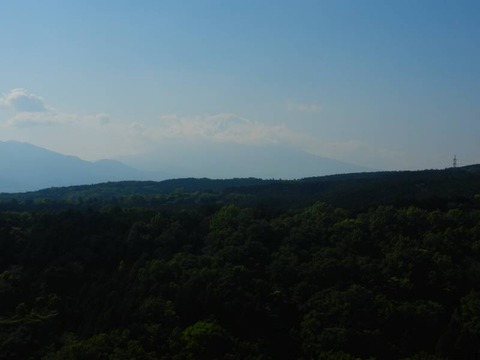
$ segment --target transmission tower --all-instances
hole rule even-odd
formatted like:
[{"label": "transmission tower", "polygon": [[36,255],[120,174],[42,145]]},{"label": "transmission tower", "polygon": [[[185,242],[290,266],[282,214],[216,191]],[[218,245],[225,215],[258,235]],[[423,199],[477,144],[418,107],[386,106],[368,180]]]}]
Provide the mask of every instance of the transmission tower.
[{"label": "transmission tower", "polygon": [[453,162],[453,168],[456,168],[457,166],[457,159],[456,155],[454,155]]}]

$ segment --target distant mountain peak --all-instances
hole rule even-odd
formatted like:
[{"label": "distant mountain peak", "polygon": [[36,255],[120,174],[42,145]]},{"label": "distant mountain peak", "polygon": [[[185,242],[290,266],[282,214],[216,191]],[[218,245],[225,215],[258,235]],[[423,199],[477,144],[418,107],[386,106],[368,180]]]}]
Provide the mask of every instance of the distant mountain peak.
[{"label": "distant mountain peak", "polygon": [[138,168],[149,169],[161,169],[168,173],[174,174],[178,177],[203,177],[220,179],[253,177],[267,179],[273,178],[296,179],[304,177],[370,171],[375,170],[328,158],[317,156],[295,148],[276,144],[254,145],[235,143],[206,142],[198,141],[196,142],[169,142],[167,147],[161,148],[144,155],[122,159],[126,163]]},{"label": "distant mountain peak", "polygon": [[65,155],[24,142],[11,140],[0,142],[0,192],[16,192],[29,191],[56,186],[91,184],[109,181],[154,179],[153,175],[136,169],[114,160],[103,160],[96,162],[89,162],[74,156]]}]

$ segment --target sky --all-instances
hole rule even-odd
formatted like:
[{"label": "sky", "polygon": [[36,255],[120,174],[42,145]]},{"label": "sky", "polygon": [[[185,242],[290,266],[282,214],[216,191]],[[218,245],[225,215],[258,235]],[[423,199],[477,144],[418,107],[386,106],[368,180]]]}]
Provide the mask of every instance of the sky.
[{"label": "sky", "polygon": [[170,141],[232,143],[260,146],[283,145],[318,155],[373,168],[387,170],[441,168],[451,166],[455,154],[460,166],[480,162],[480,2],[456,0],[270,0],[83,0],[3,1],[0,16],[0,141],[11,140],[22,141],[88,160],[114,158],[153,151]]}]

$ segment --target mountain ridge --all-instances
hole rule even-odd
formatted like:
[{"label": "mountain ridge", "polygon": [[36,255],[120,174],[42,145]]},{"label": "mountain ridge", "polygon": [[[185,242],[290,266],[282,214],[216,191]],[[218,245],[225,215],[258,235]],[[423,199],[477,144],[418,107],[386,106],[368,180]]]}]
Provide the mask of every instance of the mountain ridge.
[{"label": "mountain ridge", "polygon": [[141,169],[161,169],[180,178],[189,177],[222,179],[226,178],[253,177],[267,179],[276,178],[291,179],[342,173],[350,173],[377,170],[333,159],[316,155],[292,147],[275,144],[263,145],[248,145],[236,143],[208,143],[200,141],[186,143],[170,141],[154,151],[138,156],[119,158],[122,162]]},{"label": "mountain ridge", "polygon": [[115,160],[102,160],[94,162],[83,160],[75,156],[62,154],[24,142],[12,141],[0,142],[0,192],[14,192],[31,191],[49,187],[98,183],[110,180],[147,180],[151,175],[133,168]]},{"label": "mountain ridge", "polygon": [[[278,178],[289,179],[338,173],[347,173],[365,171],[369,169],[328,158],[321,157],[304,152],[300,150],[276,145],[260,146],[251,146],[236,144],[211,144],[191,143],[187,145],[174,144],[169,148],[127,159],[106,159],[90,162],[71,155],[65,155],[27,143],[15,141],[0,142],[0,192],[8,192],[12,193],[39,190],[44,188],[77,185],[95,184],[112,181],[141,180],[150,180],[157,181],[169,178],[215,178],[219,179],[252,177],[266,179]],[[140,168],[141,162],[150,163],[149,167]]]},{"label": "mountain ridge", "polygon": [[430,208],[450,206],[447,204],[460,202],[466,205],[480,199],[480,164],[440,170],[373,172],[341,174],[292,180],[266,180],[255,178],[216,179],[200,178],[184,178],[159,181],[131,181],[109,182],[99,184],[50,188],[32,192],[12,194],[0,194],[0,203],[8,207],[8,204],[37,204],[40,208],[45,205],[45,201],[50,202],[58,209],[81,204],[100,206],[111,204],[162,209],[195,207],[201,204],[215,207],[227,204],[258,207],[267,206],[284,209],[298,208],[319,201],[347,209],[364,209],[381,204],[389,205],[415,204]]}]

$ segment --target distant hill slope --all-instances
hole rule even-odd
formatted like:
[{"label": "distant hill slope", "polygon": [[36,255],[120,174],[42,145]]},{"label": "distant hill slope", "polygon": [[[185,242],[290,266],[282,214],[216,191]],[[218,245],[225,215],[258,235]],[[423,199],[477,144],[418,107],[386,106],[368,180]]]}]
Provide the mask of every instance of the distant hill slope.
[{"label": "distant hill slope", "polygon": [[253,177],[267,179],[294,179],[315,176],[366,171],[370,169],[310,154],[296,149],[275,145],[258,146],[237,144],[175,143],[163,144],[164,148],[151,153],[123,159],[119,161],[113,160],[103,160],[95,162],[85,161],[73,156],[68,156],[41,148],[30,144],[13,141],[0,142],[0,192],[17,192],[32,191],[44,188],[76,185],[93,184],[111,181],[138,180],[159,180],[175,177],[215,178],[219,179]]},{"label": "distant hill slope", "polygon": [[96,162],[85,161],[73,156],[67,156],[26,143],[12,141],[0,142],[0,192],[15,192],[30,191],[49,187],[98,183],[108,181],[133,180],[141,180],[152,179],[152,175],[135,169],[117,161],[109,160],[103,160]]},{"label": "distant hill slope", "polygon": [[379,205],[417,205],[432,208],[449,206],[449,202],[466,204],[473,201],[479,201],[480,187],[480,166],[473,165],[464,168],[437,170],[360,173],[307,178],[299,180],[263,180],[255,178],[220,180],[186,178],[167,180],[159,182],[147,181],[135,181],[113,182],[87,186],[76,186],[46,189],[39,191],[20,194],[0,194],[0,203],[7,204],[38,203],[40,207],[47,201],[53,202],[57,205],[63,205],[83,203],[96,205],[115,204],[159,208],[163,209],[194,206],[204,204],[219,206],[232,203],[244,206],[262,206],[286,209],[297,208],[319,201],[327,202],[335,206],[353,210],[363,209]]}]

